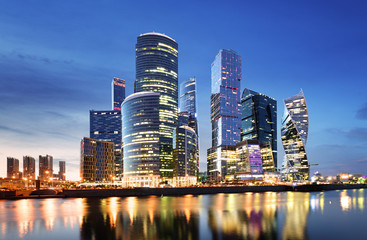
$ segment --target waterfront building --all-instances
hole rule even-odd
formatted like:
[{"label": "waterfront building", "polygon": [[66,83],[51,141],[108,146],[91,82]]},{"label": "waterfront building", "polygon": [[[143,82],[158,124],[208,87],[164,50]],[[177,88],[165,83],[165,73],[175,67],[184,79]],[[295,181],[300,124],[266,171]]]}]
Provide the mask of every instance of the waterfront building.
[{"label": "waterfront building", "polygon": [[192,77],[180,84],[180,107],[179,112],[187,112],[190,116],[190,118],[191,124],[195,131],[198,136],[197,110],[196,105],[196,78]]},{"label": "waterfront building", "polygon": [[285,106],[285,112],[282,120],[281,133],[282,142],[285,152],[285,156],[282,168],[282,176],[284,181],[304,181],[309,179],[309,165],[305,148],[307,142],[308,132],[308,125],[309,123],[307,106],[302,89],[300,93],[284,100]]},{"label": "waterfront building", "polygon": [[122,120],[121,111],[117,110],[107,111],[98,111],[90,110],[90,138],[95,139],[101,141],[114,142],[114,176],[118,179],[122,178],[123,171],[122,154],[121,150],[122,146]]},{"label": "waterfront building", "polygon": [[161,94],[156,92],[140,92],[128,96],[122,104],[122,117],[123,127],[122,132],[123,140],[124,180],[127,186],[135,186],[139,187],[148,186],[155,187],[159,184],[161,176],[161,158],[160,160],[161,147],[165,147],[165,145],[160,144],[160,138],[165,136],[161,135],[160,131],[164,122],[160,121],[160,115],[165,113],[160,111],[160,102],[164,100],[166,96],[161,96]]},{"label": "waterfront building", "polygon": [[182,112],[178,114],[178,127],[174,130],[173,151],[173,182],[176,186],[180,186],[195,185],[197,182],[198,170],[198,140],[197,135],[194,129],[188,125],[190,124],[189,119],[192,115],[187,112]]},{"label": "waterfront building", "polygon": [[59,161],[59,170],[58,179],[62,181],[65,181],[66,179],[66,174],[65,176],[66,170],[66,165],[65,161]]},{"label": "waterfront building", "polygon": [[258,140],[263,154],[263,166],[265,172],[274,172],[277,168],[277,101],[273,98],[246,88],[242,93],[241,104],[242,124],[241,141],[248,140]]},{"label": "waterfront building", "polygon": [[81,182],[112,182],[115,180],[114,171],[114,143],[106,141],[100,141],[95,139],[89,138],[84,137],[81,141],[81,151],[80,168],[80,172]]},{"label": "waterfront building", "polygon": [[240,140],[240,125],[241,121],[240,102],[241,61],[241,57],[233,50],[220,50],[216,56],[214,61],[211,66],[211,113],[212,135],[212,147],[207,151],[208,157],[207,161],[208,176],[209,180],[220,180],[225,179],[227,174],[234,175],[232,174],[235,170],[236,162],[236,153],[235,146]]},{"label": "waterfront building", "polygon": [[52,179],[53,175],[53,157],[49,155],[44,156],[40,155],[39,156],[39,180],[48,181]]},{"label": "waterfront building", "polygon": [[262,178],[263,170],[261,154],[260,145],[257,140],[246,140],[240,142],[236,144],[237,161],[236,168],[236,178],[240,180],[253,180],[258,178]]},{"label": "waterfront building", "polygon": [[134,84],[134,93],[145,92],[155,92],[160,93],[160,100],[158,105],[155,107],[159,109],[159,117],[160,127],[159,131],[160,157],[160,175],[164,178],[172,178],[173,174],[173,131],[177,125],[178,99],[178,45],[175,40],[166,35],[155,32],[142,34],[137,38],[136,51],[136,80]]},{"label": "waterfront building", "polygon": [[123,79],[118,78],[114,77],[112,83],[112,104],[113,110],[117,110],[120,111],[121,109],[121,105],[125,98],[125,80]]},{"label": "waterfront building", "polygon": [[23,156],[23,177],[29,179],[36,180],[35,171],[35,159],[33,157],[29,156]]},{"label": "waterfront building", "polygon": [[19,160],[16,158],[11,157],[7,157],[7,178],[13,178],[18,179],[20,178],[19,165]]}]

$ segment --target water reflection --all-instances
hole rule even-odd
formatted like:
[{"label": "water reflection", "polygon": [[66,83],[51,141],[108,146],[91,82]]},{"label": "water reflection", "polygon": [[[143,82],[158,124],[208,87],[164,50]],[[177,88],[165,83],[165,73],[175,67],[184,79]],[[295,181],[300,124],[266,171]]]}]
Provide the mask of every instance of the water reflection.
[{"label": "water reflection", "polygon": [[346,214],[360,214],[356,217],[367,217],[362,214],[366,203],[366,193],[365,189],[355,190],[308,193],[288,192],[279,193],[269,192],[263,193],[223,194],[196,196],[188,195],[180,197],[158,197],[152,196],[144,198],[131,197],[125,198],[90,199],[29,199],[14,201],[0,201],[0,239],[49,239],[57,236],[61,239],[65,238],[74,239],[308,239],[313,228],[314,220],[310,223],[310,216],[327,219],[328,216],[335,216],[338,212]]}]

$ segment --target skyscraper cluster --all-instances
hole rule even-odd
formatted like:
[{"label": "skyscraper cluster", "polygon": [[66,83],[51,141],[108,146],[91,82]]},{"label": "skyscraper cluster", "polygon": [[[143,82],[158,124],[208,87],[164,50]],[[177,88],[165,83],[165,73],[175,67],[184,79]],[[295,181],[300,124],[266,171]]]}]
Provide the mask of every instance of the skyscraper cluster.
[{"label": "skyscraper cluster", "polygon": [[[125,98],[125,80],[114,77],[112,83],[112,109],[100,111],[90,110],[90,136],[81,140],[81,174],[82,182],[109,182],[120,181],[127,186],[143,187],[170,184],[177,186],[196,185],[199,169],[199,143],[196,98],[196,78],[192,77],[178,85],[178,43],[167,35],[153,32],[142,34],[137,37],[136,50],[136,77],[134,83],[134,93]],[[235,51],[222,49],[218,52],[211,66],[211,113],[212,137],[211,146],[207,151],[207,172],[209,181],[240,180],[255,179],[263,174],[277,172],[277,103],[275,99],[249,89],[244,89],[241,96],[241,81],[242,77],[241,58]],[[285,121],[284,134],[282,126],[282,142],[286,149],[287,161],[284,165],[289,179],[308,179],[308,164],[304,149],[305,142],[307,137],[308,119],[300,117],[299,114],[308,114],[305,103],[298,104],[299,99],[293,97],[285,101],[289,117]],[[296,106],[297,110],[289,110]]]},{"label": "skyscraper cluster", "polygon": [[[23,172],[19,171],[19,159],[11,157],[7,157],[7,178],[19,179],[24,178],[28,180],[37,180],[36,175],[36,161],[34,157],[28,156],[23,156]],[[38,179],[43,181],[56,180],[60,180],[65,181],[66,179],[65,172],[66,174],[66,168],[65,161],[59,161],[59,173],[54,175],[53,170],[53,157],[49,155],[44,155],[46,156],[39,155],[39,172]]]}]

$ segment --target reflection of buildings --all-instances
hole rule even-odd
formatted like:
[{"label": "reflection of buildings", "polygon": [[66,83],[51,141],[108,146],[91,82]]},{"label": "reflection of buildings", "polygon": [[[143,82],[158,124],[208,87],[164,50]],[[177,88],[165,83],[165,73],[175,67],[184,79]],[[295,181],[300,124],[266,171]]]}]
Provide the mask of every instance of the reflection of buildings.
[{"label": "reflection of buildings", "polygon": [[23,177],[30,179],[36,180],[35,175],[35,159],[32,157],[28,156],[24,156],[23,159]]},{"label": "reflection of buildings", "polygon": [[11,157],[7,157],[7,178],[13,178],[18,179],[20,178],[19,167],[19,160],[15,158]]},{"label": "reflection of buildings", "polygon": [[282,121],[281,134],[282,142],[285,152],[284,162],[282,166],[282,174],[285,181],[303,181],[309,179],[309,165],[305,149],[308,133],[308,112],[304,95],[302,89],[300,94],[296,95],[284,100],[285,106],[285,112]]},{"label": "reflection of buildings", "polygon": [[261,148],[264,172],[273,172],[277,167],[277,104],[276,100],[263,94],[245,88],[243,92],[241,101],[242,113],[242,125],[241,140],[258,140]]},{"label": "reflection of buildings", "polygon": [[227,174],[231,175],[232,170],[236,163],[235,157],[231,158],[235,155],[235,146],[240,140],[240,92],[241,70],[241,57],[235,52],[231,50],[220,50],[216,56],[211,68],[211,112],[212,134],[212,145],[207,151],[207,164],[208,178],[211,180],[220,180],[225,178]]},{"label": "reflection of buildings", "polygon": [[46,181],[50,180],[53,176],[53,157],[49,155],[43,156],[39,155],[39,179],[45,181]]}]

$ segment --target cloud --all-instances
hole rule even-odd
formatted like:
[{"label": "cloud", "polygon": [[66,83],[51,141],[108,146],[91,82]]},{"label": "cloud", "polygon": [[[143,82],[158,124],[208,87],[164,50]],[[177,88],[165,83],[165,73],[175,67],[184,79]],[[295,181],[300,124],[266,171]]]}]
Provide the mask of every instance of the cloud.
[{"label": "cloud", "polygon": [[361,108],[357,110],[356,117],[357,119],[366,120],[367,120],[367,103],[365,103]]},{"label": "cloud", "polygon": [[8,53],[0,53],[0,58],[9,59],[16,59],[24,61],[30,61],[39,62],[47,64],[70,64],[74,63],[74,60],[70,59],[59,59],[51,58],[43,56],[33,55],[35,54],[20,53],[19,51],[13,50],[12,52]]},{"label": "cloud", "polygon": [[9,132],[14,133],[25,135],[32,135],[32,133],[30,132],[19,129],[17,129],[1,125],[0,126],[0,132],[1,130]]},{"label": "cloud", "polygon": [[358,140],[367,141],[367,128],[360,127],[356,127],[349,130],[344,130],[336,128],[328,129],[326,131],[335,135],[340,135],[346,137],[350,139]]}]

